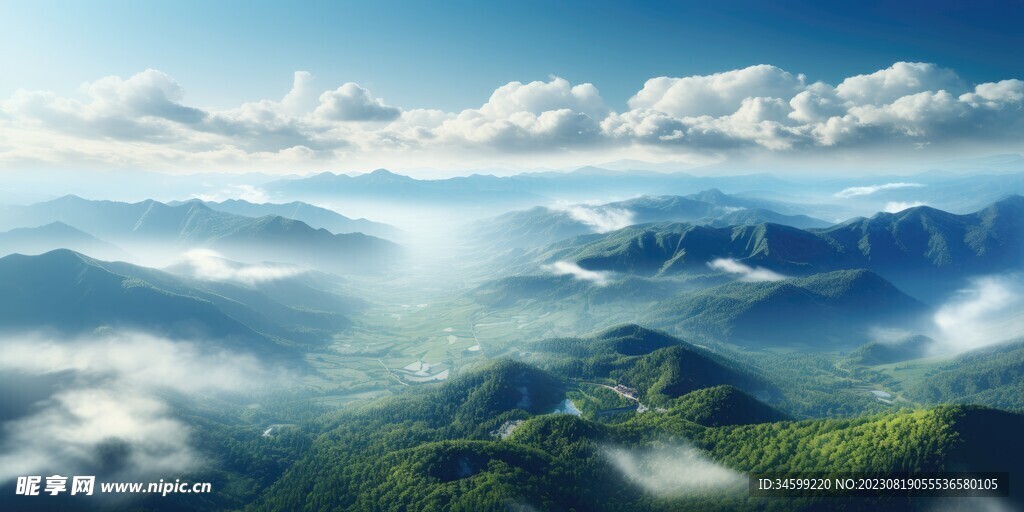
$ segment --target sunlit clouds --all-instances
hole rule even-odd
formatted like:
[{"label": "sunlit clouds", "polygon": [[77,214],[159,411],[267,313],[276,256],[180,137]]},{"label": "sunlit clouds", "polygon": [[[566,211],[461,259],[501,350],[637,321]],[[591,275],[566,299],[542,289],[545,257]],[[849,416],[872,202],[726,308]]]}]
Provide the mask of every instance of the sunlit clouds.
[{"label": "sunlit clouds", "polygon": [[[607,104],[596,83],[573,83],[560,77],[498,85],[484,104],[454,111],[393,104],[359,83],[319,84],[310,72],[295,72],[291,89],[278,98],[246,102],[232,108],[204,108],[188,103],[187,86],[163,70],[147,69],[129,77],[107,76],[85,83],[75,95],[60,95],[51,91],[19,89],[0,102],[0,168],[51,167],[132,168],[179,171],[218,170],[308,171],[388,164],[466,168],[476,165],[582,163],[629,158],[720,161],[760,154],[796,157],[838,150],[862,152],[914,147],[925,153],[954,147],[981,148],[996,144],[1004,151],[1021,140],[1024,82],[1015,78],[971,85],[953,71],[931,63],[898,62],[883,70],[848,77],[833,86],[794,71],[764,64],[704,75],[651,77],[624,105]],[[893,184],[844,190],[837,196],[849,197],[909,184]]]}]

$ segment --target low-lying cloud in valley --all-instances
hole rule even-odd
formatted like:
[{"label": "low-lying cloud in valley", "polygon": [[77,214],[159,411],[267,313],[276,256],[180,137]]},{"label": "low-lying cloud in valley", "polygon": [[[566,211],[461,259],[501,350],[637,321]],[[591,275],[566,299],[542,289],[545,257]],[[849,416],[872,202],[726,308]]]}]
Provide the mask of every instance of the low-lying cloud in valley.
[{"label": "low-lying cloud in valley", "polygon": [[175,415],[170,398],[196,394],[207,396],[252,391],[275,377],[253,358],[242,354],[204,350],[200,344],[172,341],[140,333],[112,333],[68,340],[30,334],[0,338],[0,375],[17,385],[16,389],[28,389],[17,382],[49,382],[33,401],[20,407],[5,403],[0,441],[0,483],[22,475],[83,474],[137,480],[148,478],[173,478],[204,463],[191,438],[191,427]]},{"label": "low-lying cloud in valley", "polygon": [[750,282],[777,281],[787,279],[787,276],[778,273],[771,270],[759,267],[751,267],[733,259],[723,258],[719,258],[707,263],[710,268],[739,276],[741,280]]},{"label": "low-lying cloud in valley", "polygon": [[851,187],[847,188],[836,193],[835,196],[841,198],[847,198],[860,196],[871,195],[881,191],[908,188],[918,188],[926,186],[918,183],[895,182],[878,185]]},{"label": "low-lying cloud in valley", "polygon": [[585,269],[573,262],[562,260],[543,267],[545,271],[549,272],[555,275],[570,275],[579,280],[590,282],[598,286],[606,286],[610,281],[612,276],[612,272],[602,271],[596,271]]},{"label": "low-lying cloud in valley", "polygon": [[695,448],[680,444],[658,444],[652,447],[637,449],[629,449],[618,447],[606,447],[603,454],[624,477],[651,493],[666,496],[714,491],[738,490],[746,486],[746,478],[741,474],[711,461]]},{"label": "low-lying cloud in valley", "polygon": [[293,265],[264,263],[260,264],[246,264],[233,262],[224,258],[220,253],[207,249],[193,249],[183,254],[179,262],[170,269],[176,273],[203,280],[214,281],[236,282],[249,285],[253,285],[263,282],[289,278],[305,273],[307,269]]},{"label": "low-lying cloud in valley", "polygon": [[596,233],[605,233],[627,227],[635,223],[635,216],[632,211],[622,208],[582,205],[572,205],[561,208],[575,220],[587,225]]},{"label": "low-lying cloud in valley", "polygon": [[1024,336],[1024,296],[1019,290],[1024,289],[1024,279],[1018,274],[980,277],[973,279],[970,284],[937,309],[933,319],[937,331],[933,337],[938,341],[937,351],[945,353],[958,353]]}]

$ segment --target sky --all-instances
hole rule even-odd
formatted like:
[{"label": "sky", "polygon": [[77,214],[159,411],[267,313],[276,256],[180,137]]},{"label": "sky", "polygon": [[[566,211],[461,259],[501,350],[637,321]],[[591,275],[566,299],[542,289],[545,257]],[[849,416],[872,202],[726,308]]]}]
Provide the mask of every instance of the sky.
[{"label": "sky", "polygon": [[174,172],[224,171],[305,172],[430,167],[448,169],[567,167],[626,159],[694,165],[727,162],[819,163],[841,161],[855,166],[884,161],[908,162],[1021,151],[1024,62],[1017,53],[1024,45],[1023,2],[718,2],[714,3],[577,1],[457,2],[8,2],[0,6],[0,169],[138,169]]}]

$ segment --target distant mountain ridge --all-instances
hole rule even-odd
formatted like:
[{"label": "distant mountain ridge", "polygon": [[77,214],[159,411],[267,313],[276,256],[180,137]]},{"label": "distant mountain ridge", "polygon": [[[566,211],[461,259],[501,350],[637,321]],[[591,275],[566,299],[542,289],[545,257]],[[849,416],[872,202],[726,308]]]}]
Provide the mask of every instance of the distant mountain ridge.
[{"label": "distant mountain ridge", "polygon": [[339,313],[313,311],[289,307],[255,289],[241,287],[226,283],[189,281],[159,270],[118,262],[103,262],[63,248],[36,256],[12,255],[0,259],[0,323],[5,329],[52,330],[70,334],[85,334],[102,327],[146,331],[154,334],[190,340],[205,340],[262,354],[284,354],[283,345],[322,344],[351,323]]},{"label": "distant mountain ridge", "polygon": [[99,239],[87,233],[61,222],[57,221],[37,227],[16,228],[6,232],[0,233],[0,256],[14,253],[29,254],[41,254],[56,249],[65,248],[97,258],[107,260],[122,260],[130,258],[130,254],[119,247]]},{"label": "distant mountain ridge", "polygon": [[711,189],[688,196],[646,196],[598,205],[577,205],[559,209],[538,206],[527,210],[515,211],[475,222],[469,229],[468,238],[477,244],[499,249],[535,247],[578,236],[597,233],[608,229],[598,223],[637,225],[650,223],[685,222],[702,225],[727,226],[772,222],[799,228],[823,227],[832,226],[828,222],[803,215],[785,215],[777,211],[792,211],[793,207],[780,203],[728,195],[716,189]]},{"label": "distant mountain ridge", "polygon": [[585,269],[647,275],[664,275],[679,272],[709,273],[708,262],[725,257],[751,267],[762,267],[787,275],[804,275],[841,269],[867,268],[876,272],[919,297],[961,285],[960,279],[973,275],[1019,269],[1024,265],[1024,196],[1011,196],[975,213],[957,215],[922,206],[895,213],[879,213],[869,219],[855,219],[830,228],[804,230],[771,223],[720,228],[679,223],[667,223],[632,226],[602,235],[581,236],[518,256],[511,264],[513,268],[543,265],[562,260],[572,261]]},{"label": "distant mountain ridge", "polygon": [[172,206],[151,200],[134,203],[86,200],[75,196],[66,196],[58,199],[21,208],[2,221],[7,225],[34,225],[61,222],[128,248],[158,245],[174,250],[196,247],[213,248],[233,259],[250,260],[257,254],[258,261],[271,260],[304,264],[331,271],[344,272],[375,271],[386,267],[397,259],[400,248],[392,242],[359,233],[334,234],[325,229],[315,229],[302,222],[274,215],[253,218],[214,210],[198,201]]},{"label": "distant mountain ridge", "polygon": [[389,225],[364,219],[353,219],[340,214],[335,211],[298,201],[286,203],[255,203],[238,199],[231,199],[218,202],[194,199],[189,201],[168,203],[171,207],[192,202],[199,202],[216,211],[256,218],[271,215],[301,221],[316,229],[323,228],[336,234],[343,233],[361,233],[382,238],[393,239],[399,235],[399,229]]},{"label": "distant mountain ridge", "polygon": [[753,346],[784,344],[799,344],[825,349],[854,345],[869,340],[871,328],[897,326],[907,328],[918,325],[929,310],[926,306],[905,294],[881,277],[867,270],[844,270],[773,282],[734,282],[660,302],[644,318],[650,325],[737,344]]}]

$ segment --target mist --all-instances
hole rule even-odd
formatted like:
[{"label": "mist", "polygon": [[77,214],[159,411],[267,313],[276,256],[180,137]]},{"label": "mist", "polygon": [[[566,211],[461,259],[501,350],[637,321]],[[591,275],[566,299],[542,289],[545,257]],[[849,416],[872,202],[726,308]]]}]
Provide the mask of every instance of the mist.
[{"label": "mist", "polygon": [[967,286],[956,293],[936,310],[933,320],[936,331],[933,336],[937,341],[937,353],[957,353],[967,351],[1024,336],[1024,296],[1019,291],[1024,284],[1024,278],[1018,273],[974,278]]},{"label": "mist", "polygon": [[192,444],[190,426],[175,415],[170,398],[183,395],[214,396],[255,390],[277,378],[249,355],[206,350],[200,343],[176,342],[138,332],[89,336],[65,341],[38,334],[10,336],[0,341],[0,371],[13,380],[54,379],[46,395],[4,423],[0,443],[0,482],[23,475],[78,474],[133,479],[174,477],[204,464],[203,457]]},{"label": "mist", "polygon": [[202,280],[236,282],[252,286],[259,283],[289,278],[305,273],[307,269],[298,266],[290,265],[265,263],[261,264],[245,264],[233,262],[226,259],[218,252],[207,249],[192,249],[182,254],[179,262],[172,267],[175,273]]},{"label": "mist", "polygon": [[590,282],[598,286],[606,286],[610,281],[612,273],[604,271],[596,271],[585,269],[573,262],[564,261],[558,261],[552,264],[543,266],[544,270],[558,276],[569,275],[578,280]]},{"label": "mist", "polygon": [[649,492],[664,496],[745,488],[747,481],[743,475],[710,460],[695,448],[684,444],[671,444],[659,443],[651,447],[639,449],[629,449],[617,447],[605,447],[604,454],[618,471],[626,478]]},{"label": "mist", "polygon": [[602,207],[586,205],[572,205],[555,208],[566,212],[574,219],[588,226],[596,233],[605,233],[623,228],[635,224],[635,216],[633,212],[627,209],[611,207]]},{"label": "mist", "polygon": [[718,258],[708,263],[709,268],[738,276],[740,280],[748,282],[763,282],[778,281],[787,279],[787,276],[775,272],[771,270],[759,267],[751,267],[733,259],[725,258]]},{"label": "mist", "polygon": [[834,194],[838,198],[847,198],[859,196],[871,195],[881,191],[908,188],[918,188],[926,186],[919,183],[896,182],[877,185],[849,187]]}]

